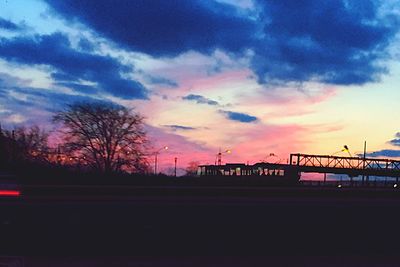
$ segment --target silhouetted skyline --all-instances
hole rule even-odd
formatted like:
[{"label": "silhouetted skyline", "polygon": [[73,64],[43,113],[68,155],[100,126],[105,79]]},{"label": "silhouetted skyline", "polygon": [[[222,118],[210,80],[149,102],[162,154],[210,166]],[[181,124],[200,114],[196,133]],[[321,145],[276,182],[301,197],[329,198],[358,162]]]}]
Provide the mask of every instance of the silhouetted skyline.
[{"label": "silhouetted skyline", "polygon": [[[399,3],[395,1],[316,1],[234,0],[186,1],[142,0],[114,2],[105,0],[91,1],[2,0],[0,6],[0,121],[4,127],[35,124],[52,130],[51,118],[55,111],[77,101],[102,100],[134,109],[145,117],[146,129],[155,149],[168,146],[168,151],[162,151],[158,158],[159,169],[165,172],[174,167],[175,157],[180,168],[186,167],[190,161],[195,160],[202,164],[212,164],[219,149],[230,149],[233,153],[223,156],[223,162],[255,163],[264,160],[272,153],[285,162],[290,153],[306,153],[330,155],[346,144],[356,153],[362,152],[364,140],[368,141],[369,156],[399,157],[399,126],[392,120],[400,115],[398,110],[400,66],[398,56]],[[49,138],[55,142],[57,135]]]}]

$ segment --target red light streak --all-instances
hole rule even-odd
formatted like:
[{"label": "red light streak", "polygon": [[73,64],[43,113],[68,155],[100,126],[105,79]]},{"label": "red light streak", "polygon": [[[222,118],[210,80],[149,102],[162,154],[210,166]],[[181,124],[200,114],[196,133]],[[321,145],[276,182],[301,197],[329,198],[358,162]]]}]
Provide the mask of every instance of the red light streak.
[{"label": "red light streak", "polygon": [[17,197],[20,196],[21,192],[20,194],[20,191],[16,190],[0,190],[0,197],[5,196],[13,196]]}]

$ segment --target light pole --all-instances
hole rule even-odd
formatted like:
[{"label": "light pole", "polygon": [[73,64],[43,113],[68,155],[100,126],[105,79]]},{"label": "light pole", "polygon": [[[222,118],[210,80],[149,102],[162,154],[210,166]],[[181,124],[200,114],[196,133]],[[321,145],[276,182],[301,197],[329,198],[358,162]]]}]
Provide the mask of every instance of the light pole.
[{"label": "light pole", "polygon": [[174,167],[174,175],[176,178],[177,174],[177,159],[179,158],[175,157],[174,160],[174,164],[175,162]]},{"label": "light pole", "polygon": [[231,153],[231,149],[230,151],[229,149],[222,152],[221,153],[221,148],[219,148],[219,151],[217,155],[216,156],[216,160],[215,164],[216,166],[218,161],[218,166],[221,166],[222,160],[222,154],[225,153],[229,154]]},{"label": "light pole", "polygon": [[[337,154],[343,152],[347,152],[351,158],[352,157],[353,157],[351,153],[350,152],[349,147],[346,145],[344,145],[342,150],[336,152],[331,155],[331,156],[335,156]],[[326,173],[324,173],[324,185],[326,182]],[[351,185],[353,184],[353,179],[350,175]],[[340,186],[341,188],[341,183]]]},{"label": "light pole", "polygon": [[332,156],[336,155],[337,154],[343,152],[347,152],[351,158],[352,156],[352,154],[351,154],[348,146],[346,145],[344,145],[342,150],[336,152],[331,155]]},{"label": "light pole", "polygon": [[362,185],[364,185],[365,179],[365,171],[364,171],[366,166],[365,161],[366,163],[366,153],[367,145],[367,141],[364,141],[364,145],[363,158],[363,170],[362,181]]},{"label": "light pole", "polygon": [[155,159],[154,172],[155,176],[157,173],[157,165],[158,155],[160,152],[160,151],[164,150],[168,150],[168,146],[165,146],[161,148],[155,152]]}]

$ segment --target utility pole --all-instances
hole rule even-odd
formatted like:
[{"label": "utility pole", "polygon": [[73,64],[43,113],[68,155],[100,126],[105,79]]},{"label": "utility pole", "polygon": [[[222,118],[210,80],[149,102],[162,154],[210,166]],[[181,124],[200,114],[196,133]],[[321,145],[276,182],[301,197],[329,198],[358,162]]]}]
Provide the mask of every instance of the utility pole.
[{"label": "utility pole", "polygon": [[222,153],[228,153],[228,154],[232,152],[230,151],[232,150],[228,149],[222,152],[220,147],[219,150],[219,151],[217,155],[216,156],[215,165],[221,166],[222,164]]},{"label": "utility pole", "polygon": [[154,175],[157,175],[157,164],[158,152],[155,153],[155,158],[154,171]]},{"label": "utility pole", "polygon": [[163,150],[168,150],[169,147],[167,146],[165,146],[161,148],[156,151],[155,150],[154,156],[155,154],[154,170],[154,175],[157,175],[157,168],[158,154]]},{"label": "utility pole", "polygon": [[61,165],[61,159],[62,161],[61,156],[61,152],[60,145],[58,145],[57,148],[57,157],[56,161],[57,159],[57,164]]},{"label": "utility pole", "polygon": [[174,177],[177,177],[177,159],[179,158],[175,157],[174,160]]},{"label": "utility pole", "polygon": [[363,161],[363,170],[364,172],[362,178],[362,183],[364,186],[365,176],[365,169],[366,153],[366,146],[367,142],[365,140],[364,142],[364,146]]}]

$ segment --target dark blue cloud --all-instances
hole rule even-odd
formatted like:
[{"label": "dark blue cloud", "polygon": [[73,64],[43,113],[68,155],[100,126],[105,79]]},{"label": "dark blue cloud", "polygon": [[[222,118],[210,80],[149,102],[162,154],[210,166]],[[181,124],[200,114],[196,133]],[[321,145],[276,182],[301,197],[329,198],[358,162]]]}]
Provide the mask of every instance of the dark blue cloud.
[{"label": "dark blue cloud", "polygon": [[369,153],[366,154],[367,157],[400,157],[400,150],[385,149],[383,150],[377,151]]},{"label": "dark blue cloud", "polygon": [[239,55],[246,49],[252,49],[254,53],[251,66],[260,83],[300,82],[314,80],[326,83],[346,85],[377,81],[386,70],[379,62],[387,57],[386,49],[400,26],[396,16],[381,15],[379,1],[365,0],[344,1],[336,0],[306,0],[302,1],[292,0],[255,0],[259,15],[250,19],[243,16],[233,6],[212,1],[189,0],[121,0],[116,3],[106,0],[89,1],[69,0],[62,1],[46,0],[53,9],[67,19],[77,19],[97,31],[100,35],[110,38],[122,46],[154,56],[173,56],[193,50],[208,54],[217,48]]},{"label": "dark blue cloud", "polygon": [[[60,33],[56,33],[49,35],[45,35],[30,37],[18,37],[11,39],[0,39],[0,57],[7,60],[23,64],[34,65],[49,65],[55,69],[51,76],[58,81],[67,82],[75,82],[81,79],[97,83],[97,88],[102,91],[123,99],[147,98],[147,90],[141,83],[123,78],[120,74],[131,71],[131,68],[120,64],[116,59],[106,56],[102,56],[78,51],[72,48],[67,37]],[[70,89],[76,89],[75,85]]]},{"label": "dark blue cloud", "polygon": [[218,102],[205,97],[200,95],[190,94],[181,98],[184,100],[194,101],[199,104],[217,105],[219,104]]},{"label": "dark blue cloud", "polygon": [[380,17],[378,1],[361,0],[355,1],[321,0],[273,0],[265,1],[259,0],[258,4],[262,9],[263,31],[265,35],[255,46],[255,55],[252,61],[252,67],[261,83],[277,82],[306,81],[314,79],[326,83],[347,85],[354,84],[361,84],[377,80],[380,74],[384,73],[385,69],[377,64],[379,60],[386,57],[385,49],[398,29],[398,20],[388,17]]},{"label": "dark blue cloud", "polygon": [[79,42],[78,43],[79,48],[83,51],[88,52],[93,52],[95,49],[94,45],[89,40],[85,38],[80,38]]},{"label": "dark blue cloud", "polygon": [[107,0],[86,1],[74,0],[59,1],[55,0],[47,0],[48,4],[59,14],[68,19],[75,18],[94,29],[100,34],[113,40],[119,44],[154,56],[175,56],[183,52],[194,50],[206,53],[212,52],[217,48],[221,48],[231,52],[242,52],[244,47],[248,46],[252,39],[254,23],[250,20],[239,15],[237,11],[233,6],[212,1],[194,0],[190,1],[184,0],[122,0],[115,2]]},{"label": "dark blue cloud", "polygon": [[16,31],[21,30],[21,27],[18,25],[10,21],[0,17],[0,29],[3,29],[11,31]]},{"label": "dark blue cloud", "polygon": [[155,76],[148,76],[147,79],[147,81],[151,84],[163,85],[169,87],[174,88],[179,86],[179,84],[175,81],[163,77]]},{"label": "dark blue cloud", "polygon": [[395,136],[396,138],[389,141],[389,143],[395,146],[400,146],[400,132],[397,132]]},{"label": "dark blue cloud", "polygon": [[[33,115],[28,112],[23,111],[27,109],[31,109],[44,110],[48,112],[54,112],[62,108],[66,105],[71,104],[77,102],[91,102],[95,99],[89,96],[81,95],[68,94],[57,92],[52,90],[41,88],[36,88],[16,85],[11,87],[7,86],[2,86],[0,83],[0,94],[1,96],[0,103],[6,107],[14,110],[17,112],[22,113],[30,117]],[[17,96],[12,93],[17,93]]]},{"label": "dark blue cloud", "polygon": [[53,71],[50,75],[54,80],[62,82],[75,82],[79,81],[79,78],[73,75],[70,75],[70,74],[58,71]]},{"label": "dark blue cloud", "polygon": [[225,115],[228,119],[241,122],[246,123],[256,122],[258,120],[257,117],[253,116],[243,113],[229,111],[225,111],[221,110],[219,112]]},{"label": "dark blue cloud", "polygon": [[[400,157],[400,150],[392,149],[383,149],[385,150],[381,150],[365,154],[369,157]],[[400,132],[397,132],[395,136],[396,138],[389,141],[388,143],[394,146],[400,146]],[[363,155],[361,154],[358,156],[362,157]]]},{"label": "dark blue cloud", "polygon": [[400,146],[400,139],[392,139],[394,140],[390,140],[389,143],[395,146]]},{"label": "dark blue cloud", "polygon": [[45,124],[48,120],[50,115],[62,109],[67,105],[79,102],[92,102],[97,100],[89,96],[68,94],[61,93],[54,90],[30,87],[26,85],[26,81],[17,78],[0,72],[0,106],[5,107],[5,112],[1,112],[0,117],[3,121],[10,115],[17,114],[26,118],[25,124]]},{"label": "dark blue cloud", "polygon": [[74,90],[75,91],[86,94],[94,94],[98,93],[99,90],[94,86],[87,85],[73,82],[57,82],[54,84],[61,86],[69,88]]},{"label": "dark blue cloud", "polygon": [[197,128],[185,126],[179,125],[163,125],[164,127],[171,128],[173,130],[194,130]]}]

